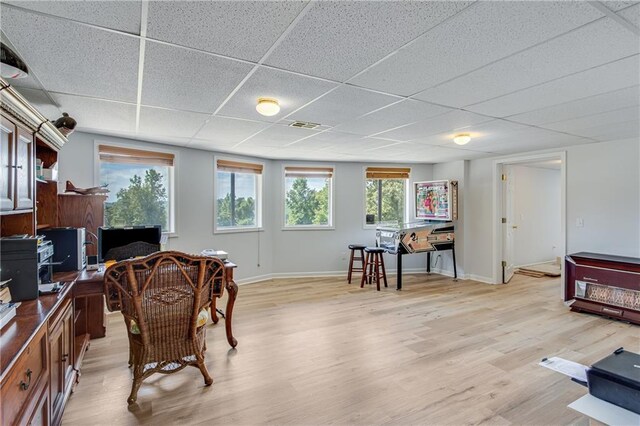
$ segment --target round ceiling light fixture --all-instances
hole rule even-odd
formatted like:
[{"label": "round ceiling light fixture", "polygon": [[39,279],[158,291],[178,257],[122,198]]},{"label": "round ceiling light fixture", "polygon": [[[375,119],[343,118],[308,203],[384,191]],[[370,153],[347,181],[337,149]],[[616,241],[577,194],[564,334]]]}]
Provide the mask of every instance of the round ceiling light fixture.
[{"label": "round ceiling light fixture", "polygon": [[0,54],[0,73],[3,78],[10,78],[15,79],[27,77],[29,71],[27,65],[21,60],[19,56],[3,43],[1,43]]},{"label": "round ceiling light fixture", "polygon": [[265,116],[274,116],[280,112],[280,108],[279,104],[277,100],[272,98],[259,98],[256,107],[257,112]]},{"label": "round ceiling light fixture", "polygon": [[455,136],[454,135],[453,142],[459,145],[464,145],[470,142],[471,138],[471,136],[467,133],[462,133],[464,134],[459,134]]}]

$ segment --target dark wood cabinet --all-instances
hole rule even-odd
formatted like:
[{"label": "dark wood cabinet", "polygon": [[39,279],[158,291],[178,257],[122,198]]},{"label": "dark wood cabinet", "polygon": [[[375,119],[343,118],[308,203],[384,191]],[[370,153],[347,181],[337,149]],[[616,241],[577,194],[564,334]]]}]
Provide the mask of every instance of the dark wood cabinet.
[{"label": "dark wood cabinet", "polygon": [[97,235],[98,227],[102,226],[104,222],[104,207],[107,196],[102,195],[59,194],[57,203],[58,209],[58,226],[83,227],[87,230],[87,241],[93,243],[86,246],[87,255],[97,255],[97,242],[94,236]]},{"label": "dark wood cabinet", "polygon": [[571,311],[593,313],[634,323],[640,325],[640,259],[636,258],[583,252],[565,256],[565,288],[564,301],[572,300]]},{"label": "dark wood cabinet", "polygon": [[53,424],[59,424],[62,416],[64,405],[71,392],[74,381],[74,337],[73,310],[73,303],[70,296],[64,308],[59,309],[63,312],[59,316],[49,321],[50,375],[50,397],[52,410],[51,415]]}]

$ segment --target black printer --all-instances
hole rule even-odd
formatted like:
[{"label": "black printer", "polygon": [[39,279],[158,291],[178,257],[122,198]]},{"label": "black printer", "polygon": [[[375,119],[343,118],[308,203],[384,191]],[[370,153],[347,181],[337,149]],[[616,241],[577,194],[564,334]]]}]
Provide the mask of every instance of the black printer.
[{"label": "black printer", "polygon": [[634,412],[640,414],[640,354],[626,351],[621,347],[612,354],[593,364],[591,368],[587,370],[587,378],[589,391],[593,396]]}]

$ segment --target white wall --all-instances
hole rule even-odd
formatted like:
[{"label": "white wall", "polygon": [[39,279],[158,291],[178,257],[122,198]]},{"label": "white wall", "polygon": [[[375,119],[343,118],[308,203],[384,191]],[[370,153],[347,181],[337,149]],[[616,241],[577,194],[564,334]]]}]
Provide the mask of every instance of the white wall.
[{"label": "white wall", "polygon": [[[638,257],[640,256],[640,142],[636,139],[623,140],[560,148],[554,151],[567,151],[566,171],[567,175],[566,215],[567,223],[567,252],[588,251]],[[492,250],[493,228],[493,171],[495,158],[470,161],[466,195],[466,272],[469,277],[493,282],[493,254]],[[576,220],[580,216],[584,221],[584,227],[576,228]]]},{"label": "white wall", "polygon": [[[637,138],[620,141],[585,145],[567,150],[567,232],[568,252],[589,251],[628,256],[640,257],[640,143]],[[584,222],[584,227],[576,227],[576,221],[580,217]]]},{"label": "white wall", "polygon": [[[334,230],[283,230],[283,194],[284,190],[282,168],[285,162],[257,159],[265,165],[263,175],[263,232],[213,233],[214,181],[214,152],[150,143],[116,137],[77,132],[71,136],[59,155],[59,191],[64,191],[65,180],[71,180],[76,186],[87,187],[100,184],[94,180],[95,164],[94,141],[129,145],[174,151],[176,155],[175,181],[176,195],[176,236],[169,239],[168,249],[197,253],[206,248],[222,249],[228,252],[231,260],[239,265],[235,277],[240,281],[250,280],[279,275],[333,274],[346,272],[348,257],[348,245],[354,243],[375,245],[375,228],[364,229],[364,168],[368,164],[358,163],[329,163],[335,167],[334,198],[335,205]],[[428,165],[404,165],[392,164],[397,167],[412,167],[411,181],[432,179],[432,167]],[[403,257],[403,269],[426,270],[426,255]],[[395,269],[395,257],[386,255],[385,260],[388,272]]]},{"label": "white wall", "polygon": [[523,165],[508,165],[511,169],[514,188],[513,201],[514,224],[518,226],[514,233],[513,257],[515,266],[521,266],[552,261],[558,256],[563,256],[560,252],[561,242],[561,171]]}]

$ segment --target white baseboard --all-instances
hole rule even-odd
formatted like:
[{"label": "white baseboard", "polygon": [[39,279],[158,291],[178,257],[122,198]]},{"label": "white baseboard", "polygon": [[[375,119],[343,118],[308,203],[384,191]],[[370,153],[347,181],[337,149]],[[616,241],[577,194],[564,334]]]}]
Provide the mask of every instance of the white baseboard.
[{"label": "white baseboard", "polygon": [[[237,285],[243,285],[266,281],[275,279],[288,278],[307,278],[330,277],[342,277],[346,279],[348,271],[332,271],[310,272],[298,272],[278,273],[268,274],[235,280]],[[425,268],[409,268],[407,269],[403,269],[403,274],[426,274]],[[432,273],[444,275],[453,277],[453,274],[443,270],[442,272],[432,269]],[[396,269],[387,269],[387,276],[396,276]]]},{"label": "white baseboard", "polygon": [[468,274],[468,279],[488,284],[493,284],[491,285],[499,284],[494,282],[492,278],[477,275],[473,274]]},{"label": "white baseboard", "polygon": [[545,263],[556,263],[556,259],[554,258],[555,259],[544,261],[542,261],[531,263],[519,265],[515,265],[514,268],[518,268],[525,267],[542,264]]}]

